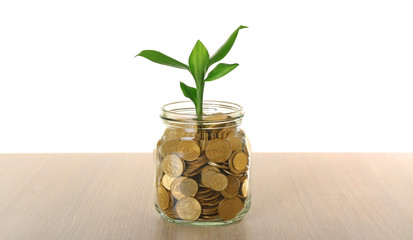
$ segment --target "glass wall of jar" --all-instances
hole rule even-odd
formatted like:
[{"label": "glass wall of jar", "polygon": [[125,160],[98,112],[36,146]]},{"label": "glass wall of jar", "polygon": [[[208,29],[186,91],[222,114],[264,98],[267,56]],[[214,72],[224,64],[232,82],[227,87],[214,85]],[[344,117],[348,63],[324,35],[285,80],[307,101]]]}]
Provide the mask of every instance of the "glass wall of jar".
[{"label": "glass wall of jar", "polygon": [[161,117],[164,123],[160,138],[157,143],[154,153],[156,172],[156,200],[155,207],[162,217],[171,222],[194,225],[223,225],[235,222],[243,218],[250,208],[250,181],[251,151],[249,142],[244,132],[240,127],[241,121],[244,115],[242,107],[233,103],[217,101],[203,101],[203,116],[197,116],[192,102],[185,101],[167,104],[162,108]]}]

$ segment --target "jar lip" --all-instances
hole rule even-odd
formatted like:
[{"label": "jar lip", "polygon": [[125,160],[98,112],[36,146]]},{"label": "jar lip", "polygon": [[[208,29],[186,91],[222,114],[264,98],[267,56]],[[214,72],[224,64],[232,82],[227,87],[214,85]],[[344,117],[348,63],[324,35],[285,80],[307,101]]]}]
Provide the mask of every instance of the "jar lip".
[{"label": "jar lip", "polygon": [[191,121],[202,122],[215,122],[213,123],[224,121],[217,119],[212,120],[207,118],[220,113],[231,117],[232,121],[238,119],[242,118],[244,115],[243,108],[241,105],[234,103],[225,101],[209,100],[203,100],[203,109],[204,111],[201,118],[196,114],[196,110],[193,102],[189,101],[181,101],[173,102],[166,104],[161,107],[161,118],[165,120],[183,122]]}]

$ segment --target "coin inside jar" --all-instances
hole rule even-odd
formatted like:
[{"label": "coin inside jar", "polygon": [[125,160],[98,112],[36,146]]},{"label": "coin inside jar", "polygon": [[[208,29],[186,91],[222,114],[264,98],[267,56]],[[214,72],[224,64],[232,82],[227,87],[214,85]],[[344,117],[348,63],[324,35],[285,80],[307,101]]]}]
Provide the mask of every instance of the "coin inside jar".
[{"label": "coin inside jar", "polygon": [[[234,165],[234,161],[235,157],[240,152],[234,152],[231,156],[228,162],[228,166],[230,170],[233,173],[231,174],[230,172],[231,176],[232,174],[238,175],[243,173],[245,169],[241,170],[236,169]],[[242,161],[241,161],[237,163],[239,168],[242,163]]]},{"label": "coin inside jar", "polygon": [[240,133],[236,131],[231,131],[226,138],[226,140],[230,142],[232,147],[232,150],[235,151],[242,151],[242,148],[243,142],[241,133]]},{"label": "coin inside jar", "polygon": [[201,222],[221,222],[236,218],[249,201],[248,184],[251,154],[246,137],[236,121],[227,113],[220,113],[202,117],[206,124],[193,123],[189,120],[181,123],[167,122],[167,127],[163,135],[157,144],[157,148],[154,154],[157,172],[156,177],[157,207],[164,215],[176,220]]},{"label": "coin inside jar", "polygon": [[211,186],[210,185],[210,181],[212,177],[213,176],[218,173],[213,171],[209,171],[205,173],[206,174],[201,175],[201,182],[203,186],[208,187],[210,188]]},{"label": "coin inside jar", "polygon": [[177,149],[179,142],[178,140],[165,140],[167,141],[163,142],[160,148],[160,151],[163,157],[164,157],[170,154],[177,152]]},{"label": "coin inside jar", "polygon": [[187,125],[189,126],[170,127],[166,129],[165,128],[164,136],[166,140],[171,139],[179,139],[177,140],[184,138],[193,138],[196,134],[196,126],[195,126]]},{"label": "coin inside jar", "polygon": [[234,156],[233,161],[232,163],[235,169],[239,171],[244,171],[247,165],[248,161],[248,159],[244,152],[239,152]]},{"label": "coin inside jar", "polygon": [[159,207],[162,209],[167,209],[169,206],[170,202],[169,195],[166,189],[161,186],[159,186],[157,192]]},{"label": "coin inside jar", "polygon": [[212,176],[218,173],[220,173],[219,169],[215,167],[211,166],[206,166],[202,169],[201,174],[201,181],[202,185],[207,186],[205,187],[210,187],[210,180]]},{"label": "coin inside jar", "polygon": [[181,199],[176,203],[176,211],[178,215],[182,220],[191,221],[198,219],[201,214],[202,209],[200,203],[195,198],[191,197],[185,197]]},{"label": "coin inside jar", "polygon": [[219,216],[224,220],[229,220],[234,218],[242,209],[244,205],[241,199],[237,197],[229,199],[225,199],[219,204],[218,211]]},{"label": "coin inside jar", "polygon": [[200,153],[200,148],[197,142],[192,140],[183,140],[182,142],[181,140],[177,146],[177,151],[179,155],[184,160],[189,161],[193,161],[197,159],[199,157]]},{"label": "coin inside jar", "polygon": [[165,157],[162,162],[162,168],[164,172],[170,176],[170,177],[175,178],[181,175],[184,169],[184,164],[180,158],[178,156],[174,155],[169,155]]},{"label": "coin inside jar", "polygon": [[171,192],[174,198],[178,200],[186,196],[181,192],[180,185],[187,177],[179,177],[174,180],[171,185]]},{"label": "coin inside jar", "polygon": [[210,179],[209,184],[211,188],[212,189],[216,191],[221,191],[225,189],[227,187],[228,181],[226,176],[220,173],[217,173],[210,177]]},{"label": "coin inside jar", "polygon": [[243,182],[241,190],[243,196],[246,197],[248,196],[248,190],[249,180],[247,179]]},{"label": "coin inside jar", "polygon": [[237,177],[230,175],[227,176],[228,182],[227,187],[222,191],[221,192],[222,195],[227,198],[233,198],[238,194],[240,186],[240,182]]},{"label": "coin inside jar", "polygon": [[183,195],[187,196],[194,197],[198,190],[198,185],[196,181],[190,178],[185,178],[180,184],[180,191],[181,191]]},{"label": "coin inside jar", "polygon": [[213,171],[217,173],[221,173],[220,172],[218,168],[213,166],[208,165],[204,167],[203,168],[201,172],[202,176],[203,175],[207,172],[209,171]]},{"label": "coin inside jar", "polygon": [[171,190],[171,186],[172,182],[176,179],[171,177],[167,174],[164,174],[162,178],[162,184],[167,190]]},{"label": "coin inside jar", "polygon": [[227,140],[221,139],[216,138],[209,141],[206,148],[205,153],[208,159],[213,162],[216,163],[221,163],[227,160],[231,155],[232,151],[232,147],[230,143]]},{"label": "coin inside jar", "polygon": [[223,113],[213,113],[215,114],[211,114],[208,116],[204,117],[204,120],[207,121],[219,121],[226,120],[228,117],[229,116]]}]

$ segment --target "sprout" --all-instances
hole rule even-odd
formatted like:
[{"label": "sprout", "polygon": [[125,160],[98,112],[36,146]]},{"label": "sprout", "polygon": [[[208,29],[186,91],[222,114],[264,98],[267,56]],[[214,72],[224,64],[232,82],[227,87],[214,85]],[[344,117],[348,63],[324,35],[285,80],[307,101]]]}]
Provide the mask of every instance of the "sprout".
[{"label": "sprout", "polygon": [[208,51],[200,40],[197,41],[189,57],[188,65],[180,62],[164,54],[154,50],[144,50],[136,56],[140,56],[159,64],[187,70],[191,73],[195,81],[196,88],[191,87],[180,81],[180,86],[184,96],[190,99],[195,105],[197,115],[202,115],[203,111],[203,95],[205,82],[216,80],[224,76],[240,65],[236,63],[230,64],[220,63],[206,75],[210,66],[222,60],[228,53],[232,47],[237,37],[239,30],[247,27],[242,25],[236,29],[227,40],[215,53],[212,57],[210,57]]}]

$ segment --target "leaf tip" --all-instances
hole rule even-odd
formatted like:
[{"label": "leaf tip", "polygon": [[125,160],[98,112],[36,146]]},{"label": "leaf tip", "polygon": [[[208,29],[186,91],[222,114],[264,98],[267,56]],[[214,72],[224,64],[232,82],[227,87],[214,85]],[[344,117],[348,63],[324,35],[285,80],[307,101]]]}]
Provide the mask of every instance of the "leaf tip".
[{"label": "leaf tip", "polygon": [[135,57],[142,56],[142,54],[146,51],[144,50],[142,51],[135,56]]},{"label": "leaf tip", "polygon": [[249,28],[247,27],[249,26],[246,26],[240,25],[239,29]]},{"label": "leaf tip", "polygon": [[204,46],[204,45],[201,40],[198,39],[196,43],[196,45],[200,45]]}]

